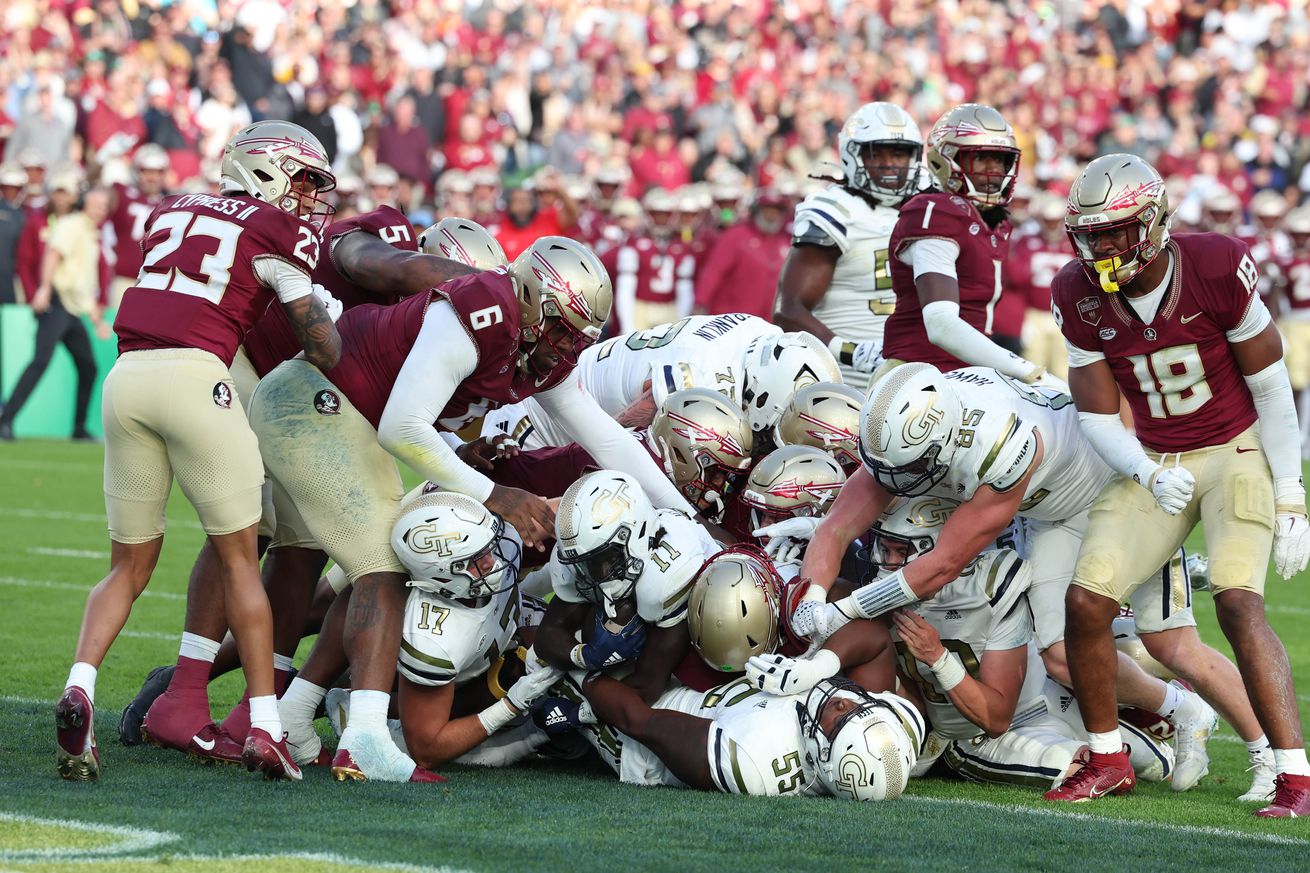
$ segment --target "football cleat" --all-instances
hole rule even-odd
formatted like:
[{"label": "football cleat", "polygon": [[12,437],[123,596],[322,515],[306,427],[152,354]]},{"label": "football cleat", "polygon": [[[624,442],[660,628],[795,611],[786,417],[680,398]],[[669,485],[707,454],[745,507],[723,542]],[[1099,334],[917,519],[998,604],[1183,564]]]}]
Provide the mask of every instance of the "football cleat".
[{"label": "football cleat", "polygon": [[417,766],[413,760],[395,744],[389,734],[360,730],[347,730],[332,762],[331,771],[337,781],[438,782],[446,781],[443,777]]},{"label": "football cleat", "polygon": [[1098,754],[1086,750],[1079,756],[1083,766],[1074,773],[1063,780],[1060,785],[1044,794],[1044,800],[1061,802],[1086,802],[1108,795],[1123,795],[1132,791],[1136,784],[1136,777],[1129,758],[1128,750],[1125,745],[1118,754]]},{"label": "football cleat", "polygon": [[299,765],[310,765],[318,762],[323,752],[322,742],[314,728],[313,722],[305,719],[289,719],[286,712],[280,712],[281,720],[287,735],[286,742],[293,758]]},{"label": "football cleat", "polygon": [[1252,765],[1246,770],[1253,773],[1253,780],[1250,789],[1244,794],[1238,798],[1239,802],[1258,802],[1267,804],[1274,800],[1276,771],[1275,766],[1275,760],[1271,749],[1266,748],[1250,757]]},{"label": "football cleat", "polygon": [[237,740],[211,721],[194,734],[183,751],[189,756],[208,762],[228,764],[241,764],[243,760],[243,740]]},{"label": "football cleat", "polygon": [[1310,776],[1296,775],[1281,773],[1274,778],[1275,789],[1273,800],[1269,805],[1255,812],[1254,815],[1265,818],[1302,817],[1310,815]]},{"label": "football cleat", "polygon": [[[170,689],[159,696],[150,706],[141,725],[141,733],[144,740],[154,745],[186,752],[194,738],[207,726],[216,728],[212,721],[207,694],[203,691],[190,690],[181,692]],[[202,741],[199,748],[204,751],[207,741]]]},{"label": "football cleat", "polygon": [[220,724],[221,731],[231,737],[242,740],[248,735],[250,728],[250,718],[249,695],[247,691]]},{"label": "football cleat", "polygon": [[65,689],[56,705],[55,714],[57,746],[57,765],[61,778],[70,781],[93,781],[99,778],[101,767],[100,757],[94,735],[94,706],[84,690],[74,685]]},{"label": "football cleat", "polygon": [[[331,770],[337,781],[356,781],[363,782],[368,781],[369,777],[364,772],[355,762],[350,752],[344,749],[339,749],[332,761]],[[443,776],[416,765],[407,781],[414,783],[435,783],[448,781]]]},{"label": "football cleat", "polygon": [[242,758],[247,770],[253,772],[257,770],[263,774],[265,779],[274,780],[301,781],[303,774],[291,756],[286,744],[286,735],[275,741],[264,729],[252,728],[247,736],[242,753]]},{"label": "football cleat", "polygon": [[123,745],[132,746],[141,744],[144,740],[142,733],[142,724],[148,711],[156,699],[166,691],[170,683],[175,669],[175,665],[165,665],[152,669],[135,697],[121,713],[118,730],[120,741]]},{"label": "football cleat", "polygon": [[328,690],[324,702],[327,717],[335,735],[340,738],[347,726],[349,713],[350,689],[346,688],[333,688]]},{"label": "football cleat", "polygon": [[1213,708],[1194,692],[1188,691],[1176,681],[1171,683],[1185,692],[1186,701],[1173,713],[1172,719],[1176,728],[1175,742],[1176,758],[1172,787],[1175,792],[1187,791],[1196,785],[1208,772],[1209,757],[1205,746],[1217,726],[1218,717]]}]

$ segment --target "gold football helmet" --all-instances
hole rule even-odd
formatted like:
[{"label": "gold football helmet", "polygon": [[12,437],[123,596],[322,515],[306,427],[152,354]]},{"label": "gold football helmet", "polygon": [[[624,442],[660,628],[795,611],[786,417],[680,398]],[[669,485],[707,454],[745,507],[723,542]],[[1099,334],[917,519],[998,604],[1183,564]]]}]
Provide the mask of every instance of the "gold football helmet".
[{"label": "gold football helmet", "polygon": [[554,347],[545,326],[545,319],[556,317],[574,339],[572,352],[555,348],[564,360],[576,360],[576,355],[595,342],[609,316],[613,302],[613,290],[610,277],[599,259],[588,246],[566,237],[546,236],[538,239],[514,260],[508,268],[520,300],[521,325],[526,343],[531,346],[544,339]]},{"label": "gold football helmet", "polygon": [[[934,125],[927,138],[924,162],[940,190],[966,198],[982,208],[1008,205],[1012,198],[1018,173],[1020,153],[1012,128],[1000,113],[990,106],[971,103],[958,106],[945,113]],[[1000,153],[1004,159],[1004,169],[999,173],[987,173],[974,166],[979,153]]]},{"label": "gold football helmet", "polygon": [[[324,224],[336,209],[322,196],[335,187],[336,182],[323,146],[313,134],[299,125],[279,120],[263,120],[246,126],[233,135],[225,147],[221,164],[220,191],[225,194],[243,192],[291,214]],[[293,181],[304,173],[315,187],[313,191],[295,191]]]},{"label": "gold football helmet", "polygon": [[418,244],[420,251],[452,260],[483,270],[491,270],[506,265],[508,261],[501,245],[483,226],[469,219],[448,216],[419,235]]},{"label": "gold football helmet", "polygon": [[726,496],[733,492],[750,467],[751,430],[740,407],[718,392],[705,388],[692,388],[670,394],[656,414],[650,429],[651,436],[676,487],[699,510],[712,510],[716,504],[721,515]]},{"label": "gold football helmet", "polygon": [[741,500],[750,510],[752,526],[756,529],[786,519],[801,516],[818,517],[825,513],[846,480],[846,475],[833,458],[821,450],[808,446],[788,446],[776,450],[758,462],[750,472]]},{"label": "gold football helmet", "polygon": [[741,673],[749,657],[774,653],[781,641],[779,609],[784,583],[766,556],[751,546],[734,546],[709,558],[696,576],[688,603],[688,628],[693,646],[708,666],[716,672]]},{"label": "gold football helmet", "polygon": [[[1111,154],[1090,162],[1075,181],[1068,198],[1066,229],[1077,255],[1088,274],[1105,292],[1116,292],[1125,283],[1129,282],[1158,256],[1168,241],[1170,218],[1168,197],[1162,176],[1142,158],[1128,154]],[[1107,250],[1098,245],[1101,240],[1111,241],[1125,234],[1126,239],[1118,250]]]},{"label": "gold football helmet", "polygon": [[831,382],[818,382],[796,391],[782,415],[776,429],[775,440],[779,446],[805,445],[820,449],[830,454],[848,476],[860,465],[858,450],[860,412],[864,399],[862,392],[850,386]]}]

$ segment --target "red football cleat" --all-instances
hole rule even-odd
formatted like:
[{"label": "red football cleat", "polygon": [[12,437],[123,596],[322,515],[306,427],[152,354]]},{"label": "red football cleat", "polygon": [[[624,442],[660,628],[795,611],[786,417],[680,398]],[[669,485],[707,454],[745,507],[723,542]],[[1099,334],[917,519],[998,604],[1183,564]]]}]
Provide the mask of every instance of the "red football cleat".
[{"label": "red football cleat", "polygon": [[248,771],[260,771],[266,779],[275,780],[301,781],[303,774],[292,758],[285,744],[285,733],[281,739],[274,741],[270,735],[262,729],[252,727],[245,741],[242,758]]},{"label": "red football cleat", "polygon": [[[154,745],[188,752],[192,741],[206,726],[213,726],[207,694],[203,691],[190,691],[180,692],[170,689],[158,697],[151,705],[142,723],[141,730],[144,739]],[[205,742],[199,747],[203,750]]]},{"label": "red football cleat", "polygon": [[1125,745],[1118,754],[1100,754],[1087,751],[1083,753],[1083,766],[1067,778],[1057,787],[1045,793],[1044,798],[1049,801],[1074,802],[1084,802],[1093,800],[1109,794],[1122,795],[1132,791],[1136,783],[1136,777],[1129,758],[1128,750]]},{"label": "red football cleat", "polygon": [[222,732],[239,741],[243,741],[250,731],[250,717],[249,696],[247,692],[223,720],[220,726]]},{"label": "red football cleat", "polygon": [[[339,749],[332,761],[331,772],[337,781],[356,781],[363,782],[368,781],[368,777],[356,763],[347,749]],[[445,777],[421,767],[416,766],[407,781],[413,783],[439,783],[447,781]]]},{"label": "red football cleat", "polygon": [[1306,776],[1280,773],[1274,779],[1275,789],[1273,800],[1270,804],[1254,813],[1257,817],[1274,818],[1287,817],[1292,818],[1310,815],[1310,776]]},{"label": "red football cleat", "polygon": [[57,767],[62,778],[71,781],[92,781],[98,779],[101,767],[100,758],[94,735],[94,706],[82,688],[73,686],[66,689],[57,703],[55,713],[57,745]]}]

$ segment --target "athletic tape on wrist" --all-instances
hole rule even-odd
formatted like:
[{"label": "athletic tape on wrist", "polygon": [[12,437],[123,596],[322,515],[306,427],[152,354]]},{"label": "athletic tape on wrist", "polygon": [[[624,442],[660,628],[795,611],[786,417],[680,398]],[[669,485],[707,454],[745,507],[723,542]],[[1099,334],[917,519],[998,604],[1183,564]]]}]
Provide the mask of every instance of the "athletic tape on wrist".
[{"label": "athletic tape on wrist", "polygon": [[578,644],[570,651],[570,659],[574,665],[580,669],[587,670],[588,666],[583,656],[584,644]]},{"label": "athletic tape on wrist", "polygon": [[917,597],[907,583],[903,569],[863,586],[855,591],[849,599],[860,617],[870,619],[887,612],[917,602]]},{"label": "athletic tape on wrist", "polygon": [[948,692],[961,683],[968,674],[959,656],[944,650],[940,658],[929,667],[943,690]]},{"label": "athletic tape on wrist", "polygon": [[477,717],[489,737],[516,718],[518,714],[507,699],[502,699],[478,713]]}]

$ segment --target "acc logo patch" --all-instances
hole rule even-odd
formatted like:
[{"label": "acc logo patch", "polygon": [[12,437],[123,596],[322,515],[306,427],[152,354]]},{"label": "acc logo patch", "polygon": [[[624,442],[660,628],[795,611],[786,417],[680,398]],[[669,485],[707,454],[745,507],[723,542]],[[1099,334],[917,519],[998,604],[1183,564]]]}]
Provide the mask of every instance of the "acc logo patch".
[{"label": "acc logo patch", "polygon": [[969,228],[969,233],[972,235],[977,235],[981,229],[980,225],[976,223],[972,223]]},{"label": "acc logo patch", "polygon": [[1110,340],[1114,338],[1116,334],[1116,330],[1110,326],[1106,328],[1102,328],[1099,332],[1099,335],[1102,340]]},{"label": "acc logo patch", "polygon": [[1098,325],[1101,317],[1101,303],[1099,299],[1095,297],[1087,297],[1082,299],[1078,302],[1077,307],[1080,319],[1086,323],[1093,326]]},{"label": "acc logo patch", "polygon": [[215,384],[212,393],[213,402],[220,408],[225,409],[231,409],[233,396],[232,389],[226,382],[220,382]]},{"label": "acc logo patch", "polygon": [[340,398],[336,393],[330,390],[324,389],[316,393],[314,397],[314,407],[319,414],[326,415],[337,415],[340,411]]}]

